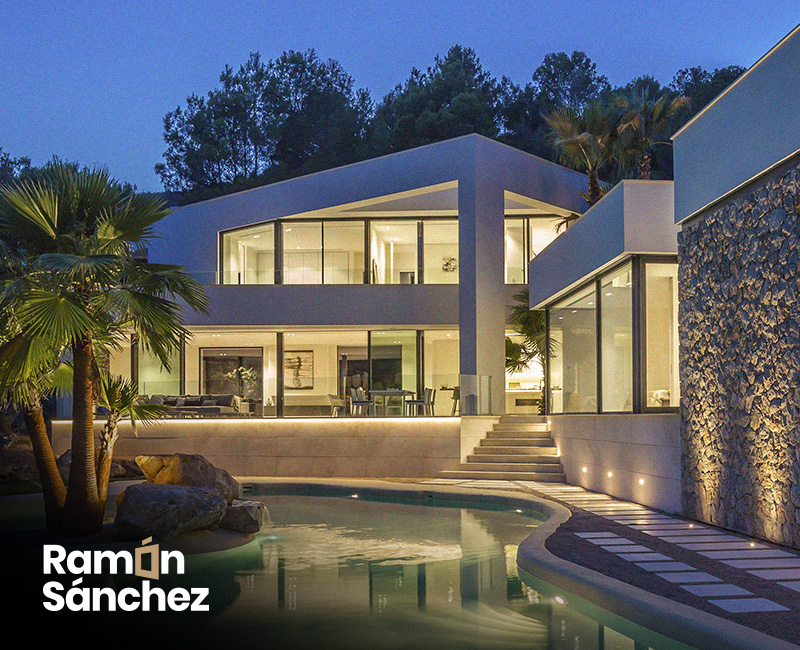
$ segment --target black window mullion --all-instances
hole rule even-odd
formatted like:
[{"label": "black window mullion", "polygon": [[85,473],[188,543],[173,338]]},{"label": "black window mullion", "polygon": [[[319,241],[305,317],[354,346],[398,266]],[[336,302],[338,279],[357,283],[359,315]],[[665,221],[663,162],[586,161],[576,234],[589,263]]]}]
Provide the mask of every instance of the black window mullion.
[{"label": "black window mullion", "polygon": [[602,333],[601,294],[601,281],[599,277],[595,281],[595,297],[596,316],[595,320],[596,326],[595,338],[596,342],[596,392],[597,398],[596,413],[603,413],[602,406]]},{"label": "black window mullion", "polygon": [[417,223],[417,284],[423,284],[424,282],[424,222],[420,219]]}]

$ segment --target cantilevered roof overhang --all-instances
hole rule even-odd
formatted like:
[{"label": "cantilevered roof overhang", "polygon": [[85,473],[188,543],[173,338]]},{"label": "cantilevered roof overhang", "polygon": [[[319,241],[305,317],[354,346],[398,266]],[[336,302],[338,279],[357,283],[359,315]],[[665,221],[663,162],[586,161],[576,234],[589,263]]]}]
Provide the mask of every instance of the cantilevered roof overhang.
[{"label": "cantilevered roof overhang", "polygon": [[552,214],[582,213],[587,205],[579,195],[586,183],[585,175],[484,137],[472,134],[196,203],[179,208],[158,225],[160,239],[153,242],[149,252],[151,261],[179,264],[191,272],[206,275],[217,270],[217,236],[219,232],[289,216],[298,217],[313,217],[346,209],[350,216],[369,215],[369,210],[384,209],[411,216],[415,213],[441,214],[440,210],[464,209],[448,200],[480,195],[501,188],[527,202],[526,208],[533,213],[539,205]]},{"label": "cantilevered roof overhang", "polygon": [[529,263],[530,293],[530,308],[542,308],[579,286],[587,280],[627,257],[636,254],[677,254],[677,233],[679,229],[674,222],[673,181],[623,180]]}]

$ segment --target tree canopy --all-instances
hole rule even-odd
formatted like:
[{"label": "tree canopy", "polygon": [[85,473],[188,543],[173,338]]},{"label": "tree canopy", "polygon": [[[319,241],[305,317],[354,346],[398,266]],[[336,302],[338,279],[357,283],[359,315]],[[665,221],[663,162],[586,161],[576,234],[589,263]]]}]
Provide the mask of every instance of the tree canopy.
[{"label": "tree canopy", "polygon": [[[565,107],[579,115],[594,100],[613,105],[615,96],[661,98],[669,105],[677,97],[688,97],[661,126],[665,135],[677,129],[745,70],[735,65],[708,72],[699,66],[679,70],[668,87],[646,73],[615,89],[584,51],[548,53],[523,86],[506,77],[499,80],[484,67],[473,48],[454,44],[444,56],[437,55],[425,71],[413,68],[406,79],[375,104],[365,89],[356,89],[354,80],[337,61],[321,59],[312,48],[304,52],[289,51],[265,63],[257,52],[236,70],[226,65],[220,76],[220,85],[203,96],[194,94],[164,117],[164,137],[167,148],[156,169],[166,189],[180,192],[182,204],[471,133],[484,135],[553,161],[559,158],[548,139],[549,128],[544,117]],[[669,146],[655,147],[649,154],[654,178],[671,178],[672,156]],[[605,179],[612,181],[637,170],[606,167]]]},{"label": "tree canopy", "polygon": [[208,92],[207,96],[190,95],[184,108],[178,107],[164,117],[164,138],[167,145],[163,163],[156,164],[155,169],[167,189],[180,191],[194,200],[351,162],[358,157],[365,127],[372,108],[367,91],[354,89],[354,81],[335,60],[320,60],[314,49],[304,52],[289,51],[265,63],[256,52],[236,71],[227,65],[220,76],[221,86]]}]

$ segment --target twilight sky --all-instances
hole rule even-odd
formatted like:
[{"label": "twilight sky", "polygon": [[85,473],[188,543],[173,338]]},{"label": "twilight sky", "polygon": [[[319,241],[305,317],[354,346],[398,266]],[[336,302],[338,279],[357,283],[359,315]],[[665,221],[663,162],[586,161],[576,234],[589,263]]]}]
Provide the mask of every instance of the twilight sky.
[{"label": "twilight sky", "polygon": [[266,61],[286,50],[315,48],[321,57],[337,59],[360,87],[366,87],[375,101],[407,77],[412,66],[424,69],[456,42],[475,49],[483,64],[497,79],[504,75],[523,86],[548,52],[584,50],[615,86],[645,73],[668,85],[677,69],[699,65],[707,69],[734,64],[749,67],[800,22],[800,0],[602,0],[463,0],[446,2],[439,0],[215,0],[6,0],[0,4],[0,107],[0,147],[13,156],[28,156],[39,165],[55,154],[84,164],[105,164],[118,179],[135,183],[140,190],[162,190],[160,180],[152,169],[164,151],[162,119],[191,93],[204,94],[216,85],[225,64],[236,68],[257,50]]}]

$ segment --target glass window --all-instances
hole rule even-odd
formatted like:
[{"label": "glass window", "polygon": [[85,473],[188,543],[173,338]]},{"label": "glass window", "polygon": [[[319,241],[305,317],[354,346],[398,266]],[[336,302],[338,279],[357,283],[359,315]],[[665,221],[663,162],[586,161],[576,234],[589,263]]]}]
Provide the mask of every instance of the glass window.
[{"label": "glass window", "polygon": [[602,411],[607,412],[621,412],[633,410],[632,384],[633,380],[632,353],[632,265],[628,263],[600,279],[600,333],[602,396]]},{"label": "glass window", "polygon": [[320,222],[284,222],[283,227],[283,284],[322,284],[322,226]]},{"label": "glass window", "polygon": [[270,223],[222,234],[222,284],[274,284],[274,224]]},{"label": "glass window", "polygon": [[458,226],[457,220],[425,220],[423,224],[423,249],[424,269],[423,282],[427,284],[457,284],[459,280],[458,263],[459,259]]},{"label": "glass window", "polygon": [[418,282],[417,273],[418,264],[417,249],[417,221],[372,221],[371,226],[370,240],[371,254],[371,283],[376,284],[414,284]]},{"label": "glass window", "polygon": [[424,387],[436,389],[434,400],[434,415],[441,416],[449,416],[456,413],[455,402],[459,397],[458,391],[459,383],[459,361],[460,355],[458,330],[426,330],[424,334]]},{"label": "glass window", "polygon": [[677,288],[677,263],[646,263],[645,268],[645,304],[646,360],[646,407],[650,408],[679,407],[678,343],[677,322],[678,301]]},{"label": "glass window", "polygon": [[[505,377],[506,399],[506,414],[540,414],[544,380],[544,370],[541,360],[537,358],[532,358],[525,367],[519,369],[512,373],[506,372]],[[514,344],[524,344],[524,337],[513,330],[506,330],[506,337]]]},{"label": "glass window", "polygon": [[158,358],[147,350],[141,344],[137,346],[138,364],[138,387],[140,395],[180,395],[180,350],[174,349],[170,357],[170,371],[165,369]]},{"label": "glass window", "polygon": [[289,417],[329,417],[332,413],[332,406],[340,399],[347,401],[351,388],[369,388],[368,340],[367,331],[300,331],[284,333],[283,375],[284,395],[284,416]]},{"label": "glass window", "polygon": [[359,221],[334,221],[330,220],[323,222],[324,264],[324,284],[362,284],[364,280],[364,223]]},{"label": "glass window", "polygon": [[[274,417],[276,413],[277,383],[277,341],[275,332],[251,330],[232,330],[228,331],[195,331],[186,344],[185,379],[185,394],[195,396],[212,393],[209,388],[220,389],[225,387],[225,394],[235,393],[243,398],[239,412],[249,413],[256,417]],[[236,357],[242,356],[242,362],[223,370],[224,366],[234,357],[234,352]],[[230,383],[226,386],[220,386],[221,375],[231,372]],[[262,368],[260,379],[255,372],[236,371],[240,368]],[[258,391],[259,380],[262,390]]]},{"label": "glass window", "polygon": [[416,331],[412,330],[405,331],[375,331],[371,333],[370,340],[371,376],[371,390],[402,389],[417,394],[417,372]]},{"label": "glass window", "polygon": [[560,218],[544,217],[534,217],[529,219],[529,238],[530,242],[529,257],[532,258],[536,256],[558,236],[556,229],[561,220]]},{"label": "glass window", "polygon": [[596,381],[596,300],[594,284],[562,301],[549,310],[549,325],[553,348],[549,362],[550,409],[551,413],[596,412],[597,408]]},{"label": "glass window", "polygon": [[525,248],[524,219],[520,218],[508,219],[505,219],[505,280],[506,284],[525,284],[526,258]]},{"label": "glass window", "polygon": [[263,350],[259,348],[213,348],[200,350],[201,362],[201,394],[210,396],[232,394],[238,396],[245,402],[260,400],[263,394]]}]

